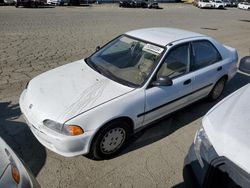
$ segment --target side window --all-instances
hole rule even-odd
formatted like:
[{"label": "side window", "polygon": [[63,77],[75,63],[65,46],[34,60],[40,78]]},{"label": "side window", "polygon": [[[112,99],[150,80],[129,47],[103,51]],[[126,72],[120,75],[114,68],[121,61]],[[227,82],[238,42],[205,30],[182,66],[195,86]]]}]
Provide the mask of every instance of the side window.
[{"label": "side window", "polygon": [[212,64],[217,62],[221,60],[221,57],[219,53],[211,43],[207,41],[198,41],[192,43],[194,52],[194,59],[193,70],[196,70]]},{"label": "side window", "polygon": [[181,45],[174,48],[169,51],[159,70],[157,74],[157,77],[162,76],[168,76],[171,78],[178,76],[185,73],[189,71],[190,58],[189,53],[189,43],[188,43]]}]

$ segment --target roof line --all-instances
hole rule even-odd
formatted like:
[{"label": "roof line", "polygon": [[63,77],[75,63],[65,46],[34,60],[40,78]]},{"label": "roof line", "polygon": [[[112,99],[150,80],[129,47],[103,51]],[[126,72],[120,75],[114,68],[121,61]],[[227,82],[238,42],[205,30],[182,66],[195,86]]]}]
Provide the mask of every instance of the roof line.
[{"label": "roof line", "polygon": [[164,46],[168,46],[168,45],[173,43],[176,42],[188,39],[190,39],[202,37],[206,38],[207,37],[202,35],[200,36],[196,36],[188,37],[176,40],[171,42]]}]

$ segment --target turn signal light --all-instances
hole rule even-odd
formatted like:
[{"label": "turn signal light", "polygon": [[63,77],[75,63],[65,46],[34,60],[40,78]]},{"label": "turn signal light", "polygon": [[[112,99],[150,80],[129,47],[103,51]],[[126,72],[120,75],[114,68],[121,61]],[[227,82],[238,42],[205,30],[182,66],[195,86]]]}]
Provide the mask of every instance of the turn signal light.
[{"label": "turn signal light", "polygon": [[74,136],[83,134],[84,132],[82,128],[76,125],[68,125],[66,126],[65,127],[65,128],[70,135]]},{"label": "turn signal light", "polygon": [[12,176],[15,182],[18,184],[20,183],[20,175],[19,171],[16,166],[12,166],[11,173],[12,171]]}]

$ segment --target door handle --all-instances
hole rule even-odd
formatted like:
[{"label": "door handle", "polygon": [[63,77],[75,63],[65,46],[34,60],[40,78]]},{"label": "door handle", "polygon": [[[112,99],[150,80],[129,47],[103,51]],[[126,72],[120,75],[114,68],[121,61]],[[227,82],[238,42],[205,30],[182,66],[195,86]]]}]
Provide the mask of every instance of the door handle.
[{"label": "door handle", "polygon": [[221,66],[217,68],[217,71],[221,71],[222,70],[222,66]]},{"label": "door handle", "polygon": [[191,79],[187,79],[189,80],[184,81],[183,85],[187,85],[191,83]]}]

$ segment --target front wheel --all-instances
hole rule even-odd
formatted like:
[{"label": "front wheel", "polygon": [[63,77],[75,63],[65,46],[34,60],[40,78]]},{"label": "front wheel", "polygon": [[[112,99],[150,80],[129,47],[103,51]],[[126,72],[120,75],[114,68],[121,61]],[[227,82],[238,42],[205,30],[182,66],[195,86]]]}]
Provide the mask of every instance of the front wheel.
[{"label": "front wheel", "polygon": [[108,159],[113,157],[119,153],[125,146],[128,142],[131,132],[128,123],[124,121],[120,120],[115,120],[117,121],[110,122],[108,125],[98,132],[92,146],[93,157],[96,159]]},{"label": "front wheel", "polygon": [[215,85],[211,91],[208,96],[208,98],[210,101],[214,101],[218,99],[220,97],[224,90],[226,81],[226,78],[221,78]]}]

